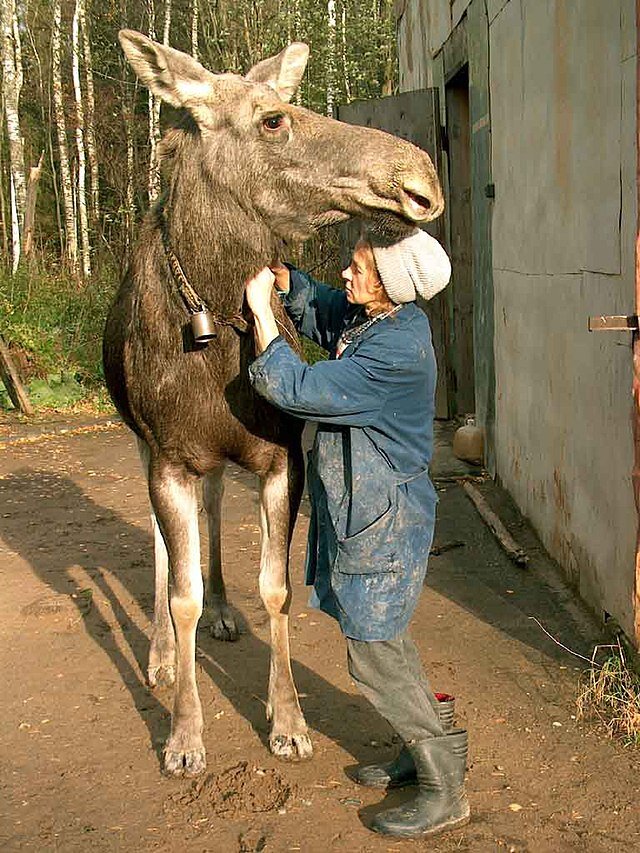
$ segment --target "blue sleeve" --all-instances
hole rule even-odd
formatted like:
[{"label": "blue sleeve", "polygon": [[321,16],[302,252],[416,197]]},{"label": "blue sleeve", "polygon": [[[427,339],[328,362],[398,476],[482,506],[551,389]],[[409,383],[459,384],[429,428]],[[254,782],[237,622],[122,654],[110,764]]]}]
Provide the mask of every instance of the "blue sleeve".
[{"label": "blue sleeve", "polygon": [[340,360],[322,361],[312,365],[302,362],[282,338],[276,338],[249,367],[251,381],[256,391],[276,406],[289,413],[309,420],[332,424],[361,427],[373,426],[398,372],[397,362],[385,358],[380,346],[374,343],[364,342],[351,357]]},{"label": "blue sleeve", "polygon": [[298,331],[328,351],[332,350],[343,327],[345,315],[350,307],[344,292],[314,280],[310,275],[290,266],[290,291],[282,296],[282,303]]}]

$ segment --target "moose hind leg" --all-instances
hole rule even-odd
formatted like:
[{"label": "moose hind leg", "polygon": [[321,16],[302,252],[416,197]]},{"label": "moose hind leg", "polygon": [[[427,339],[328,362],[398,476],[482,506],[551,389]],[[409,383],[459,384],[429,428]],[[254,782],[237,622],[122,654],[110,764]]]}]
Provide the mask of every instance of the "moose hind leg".
[{"label": "moose hind leg", "polygon": [[[150,687],[154,688],[162,684],[170,686],[175,682],[175,639],[174,630],[169,609],[168,590],[169,563],[167,551],[154,511],[151,511],[151,524],[154,540],[154,569],[155,577],[154,600],[154,612],[150,643],[149,657],[147,669],[147,680]],[[145,477],[149,479],[150,465],[150,448],[143,440],[138,439],[138,449]]]},{"label": "moose hind leg", "polygon": [[224,466],[220,467],[203,478],[203,501],[207,516],[209,536],[209,553],[208,570],[205,575],[205,606],[212,636],[216,639],[224,641],[234,641],[238,639],[238,630],[234,616],[227,602],[226,593],[222,571],[221,538],[221,509],[223,490],[223,478]]},{"label": "moose hind leg", "polygon": [[285,466],[284,470],[272,471],[263,478],[261,484],[261,522],[262,538],[260,580],[260,594],[270,617],[271,653],[267,716],[271,719],[270,748],[274,755],[287,760],[310,758],[313,750],[306,723],[301,710],[291,670],[288,625],[288,615],[291,599],[291,589],[288,567],[288,553],[291,526],[290,520],[299,499],[297,494],[292,501],[292,490],[299,490],[298,473],[292,474]]},{"label": "moose hind leg", "polygon": [[176,635],[177,651],[175,693],[170,736],[164,749],[164,772],[169,775],[197,775],[206,768],[205,751],[202,739],[203,716],[196,683],[195,657],[197,624],[202,612],[203,596],[203,583],[201,575],[197,501],[194,478],[182,470],[165,465],[152,466],[150,481],[151,500],[167,547],[172,573],[170,607]]}]

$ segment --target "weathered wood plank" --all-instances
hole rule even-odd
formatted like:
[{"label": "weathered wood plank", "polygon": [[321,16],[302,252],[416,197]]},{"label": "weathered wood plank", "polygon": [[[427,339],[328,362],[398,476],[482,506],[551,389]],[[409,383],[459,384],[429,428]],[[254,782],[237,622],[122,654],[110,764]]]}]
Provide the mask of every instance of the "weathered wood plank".
[{"label": "weathered wood plank", "polygon": [[0,337],[0,377],[6,388],[10,398],[15,407],[22,411],[25,415],[32,415],[34,411],[26,390],[21,382],[12,360],[9,349],[1,335]]}]

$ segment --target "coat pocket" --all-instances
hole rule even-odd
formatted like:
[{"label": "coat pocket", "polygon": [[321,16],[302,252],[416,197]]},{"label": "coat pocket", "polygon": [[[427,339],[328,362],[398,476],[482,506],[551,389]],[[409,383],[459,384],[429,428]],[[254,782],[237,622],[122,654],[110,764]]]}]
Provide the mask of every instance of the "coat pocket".
[{"label": "coat pocket", "polygon": [[395,541],[395,524],[397,513],[397,490],[392,488],[389,494],[388,506],[378,518],[354,535],[338,539],[336,560],[334,568],[337,572],[348,574],[370,574],[394,571],[393,558],[396,550]]}]

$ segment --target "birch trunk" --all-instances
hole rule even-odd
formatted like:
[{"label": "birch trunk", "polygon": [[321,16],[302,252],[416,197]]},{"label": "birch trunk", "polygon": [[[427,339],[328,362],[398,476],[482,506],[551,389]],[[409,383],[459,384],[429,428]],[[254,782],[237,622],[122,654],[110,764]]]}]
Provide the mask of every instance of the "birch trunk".
[{"label": "birch trunk", "polygon": [[21,235],[25,208],[26,190],[24,163],[24,144],[19,121],[19,101],[22,78],[20,39],[15,0],[2,0],[0,18],[2,29],[2,65],[3,73],[2,84],[5,116],[8,140],[11,182],[12,250],[12,268],[15,273],[19,262],[21,247]]},{"label": "birch trunk", "polygon": [[163,45],[168,46],[170,38],[171,15],[172,9],[172,0],[165,0],[165,16],[164,20],[163,41]]},{"label": "birch trunk", "polygon": [[[302,31],[301,26],[301,19],[300,0],[293,0],[293,24],[294,28],[293,35],[293,40],[297,41],[301,39],[301,35]],[[302,93],[304,82],[304,77],[303,80],[296,90],[294,97],[294,103],[297,105],[302,105],[303,101]]]},{"label": "birch trunk", "polygon": [[15,274],[19,263],[21,246],[19,222],[20,219],[18,209],[16,188],[13,171],[10,174],[10,200],[11,222],[12,258],[12,266],[11,264],[12,273]]},{"label": "birch trunk", "polygon": [[198,41],[199,19],[199,0],[193,0],[192,5],[191,30],[191,55],[197,62],[199,59]]},{"label": "birch trunk", "polygon": [[74,208],[74,196],[72,184],[66,133],[66,126],[62,90],[60,50],[61,34],[61,0],[54,0],[53,11],[52,50],[52,81],[55,123],[58,148],[60,173],[63,202],[66,246],[64,247],[67,260],[73,274],[77,274],[78,262],[77,226]]},{"label": "birch trunk", "polygon": [[[129,86],[129,79],[128,64],[122,55],[121,60],[121,110],[126,142],[126,183],[124,195],[124,211],[123,222],[124,232],[122,264],[124,269],[127,265],[133,242],[133,231],[135,219],[135,143],[132,129],[135,117],[135,100],[137,89],[136,85]],[[127,11],[127,0],[122,0],[121,9],[121,27],[126,29],[128,16]]]},{"label": "birch trunk", "polygon": [[84,140],[84,112],[80,80],[79,21],[79,11],[84,0],[76,0],[72,25],[72,72],[76,111],[76,123],[75,134],[78,163],[77,198],[81,245],[82,269],[84,277],[88,278],[91,273],[90,250],[87,204],[86,195],[86,158]]},{"label": "birch trunk", "polygon": [[349,68],[347,46],[346,8],[346,4],[343,0],[341,14],[341,44],[342,62],[345,91],[346,101],[351,102],[351,89],[349,75]]},{"label": "birch trunk", "polygon": [[[150,206],[156,201],[160,193],[161,186],[159,164],[157,150],[160,139],[160,128],[159,124],[160,112],[160,102],[149,90],[148,95],[149,129],[149,140],[150,150],[148,180],[148,194]],[[149,21],[148,33],[150,38],[155,41],[156,37],[155,5],[153,0],[147,0],[147,9]]]},{"label": "birch trunk", "polygon": [[336,7],[335,0],[328,0],[327,5],[328,42],[326,73],[326,112],[329,117],[334,117],[336,109]]},{"label": "birch trunk", "polygon": [[99,171],[95,132],[95,103],[92,56],[85,4],[85,0],[79,3],[79,21],[83,52],[86,90],[86,103],[85,126],[87,157],[89,163],[90,179],[90,204],[91,216],[94,226],[98,225],[100,217],[99,202]]},{"label": "birch trunk", "polygon": [[133,241],[133,231],[135,219],[135,152],[134,139],[132,130],[134,117],[133,99],[127,90],[127,65],[123,62],[121,107],[126,143],[126,182],[124,204],[124,257],[126,261],[130,253]]},{"label": "birch trunk", "polygon": [[[9,243],[8,238],[7,219],[11,217],[7,214],[4,178],[6,173],[4,163],[4,141],[0,133],[0,224],[2,236],[2,254],[3,260],[9,261]],[[4,113],[4,106],[2,102],[2,106],[0,113]]]}]

